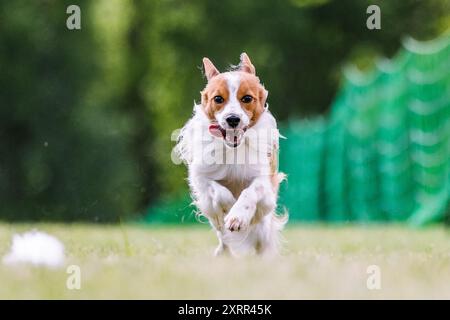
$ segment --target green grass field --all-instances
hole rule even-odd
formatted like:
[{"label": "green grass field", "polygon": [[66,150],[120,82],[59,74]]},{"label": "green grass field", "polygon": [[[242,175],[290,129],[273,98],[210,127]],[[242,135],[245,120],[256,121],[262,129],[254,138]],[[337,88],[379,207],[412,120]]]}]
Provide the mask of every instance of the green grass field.
[{"label": "green grass field", "polygon": [[[162,227],[70,225],[40,225],[0,224],[0,256],[5,255],[9,249],[12,234],[34,228],[57,236],[66,245],[67,265],[74,264],[81,266],[81,290],[70,290],[66,288],[67,273],[65,268],[54,270],[25,266],[10,267],[0,264],[0,299],[18,298],[73,299],[131,298],[142,299],[260,299],[361,298],[365,299],[394,298],[450,298],[450,231],[441,227],[413,230],[398,226],[348,227],[289,227],[284,233],[285,243],[282,257],[269,261],[254,257],[235,259],[227,257],[213,258],[212,253],[217,243],[212,231],[203,226],[189,227]],[[376,264],[381,268],[381,290],[367,290],[367,266]]]}]

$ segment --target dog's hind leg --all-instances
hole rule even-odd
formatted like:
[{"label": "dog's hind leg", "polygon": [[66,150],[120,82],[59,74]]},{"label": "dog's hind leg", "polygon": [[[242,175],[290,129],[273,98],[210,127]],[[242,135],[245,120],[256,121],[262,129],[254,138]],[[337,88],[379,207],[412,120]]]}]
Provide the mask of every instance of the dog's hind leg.
[{"label": "dog's hind leg", "polygon": [[218,256],[229,253],[229,249],[227,245],[224,242],[222,238],[222,232],[220,231],[216,231],[217,236],[219,241],[219,243],[217,247],[214,252],[214,256]]},{"label": "dog's hind leg", "polygon": [[255,249],[257,254],[266,257],[273,257],[278,255],[280,246],[280,232],[283,228],[287,220],[287,216],[277,216],[272,212],[264,217],[258,225],[256,226],[257,238]]}]

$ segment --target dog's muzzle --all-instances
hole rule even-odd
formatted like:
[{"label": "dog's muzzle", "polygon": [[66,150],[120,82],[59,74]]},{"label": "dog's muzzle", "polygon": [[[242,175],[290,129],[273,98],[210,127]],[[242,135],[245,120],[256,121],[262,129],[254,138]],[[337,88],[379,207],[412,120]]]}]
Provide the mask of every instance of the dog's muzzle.
[{"label": "dog's muzzle", "polygon": [[241,129],[226,129],[222,128],[219,124],[215,123],[211,124],[210,124],[208,129],[210,134],[215,137],[222,138],[227,146],[235,148],[240,145],[241,142],[247,128],[246,127]]}]

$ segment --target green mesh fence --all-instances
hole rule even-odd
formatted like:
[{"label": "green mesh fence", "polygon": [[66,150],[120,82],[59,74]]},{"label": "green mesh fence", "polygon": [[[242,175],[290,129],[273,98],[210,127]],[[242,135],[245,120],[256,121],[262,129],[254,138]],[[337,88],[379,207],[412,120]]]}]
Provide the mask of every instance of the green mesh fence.
[{"label": "green mesh fence", "polygon": [[309,221],[318,219],[337,222],[348,221],[407,221],[416,225],[443,220],[449,207],[450,179],[450,39],[446,37],[427,43],[420,43],[410,38],[403,41],[403,48],[393,60],[379,60],[374,71],[364,74],[352,67],[347,67],[344,74],[344,86],[334,103],[327,119],[293,121],[282,129],[288,140],[281,143],[281,167],[288,175],[289,182],[281,194],[282,201],[289,209],[291,220]]},{"label": "green mesh fence", "polygon": [[[378,221],[407,221],[415,226],[444,220],[449,211],[450,187],[450,37],[444,37],[430,42],[424,43],[408,38],[403,41],[403,48],[395,58],[380,60],[372,73],[362,73],[354,67],[346,67],[344,74],[344,84],[334,103],[328,116],[307,120],[292,121],[281,125],[280,130],[287,139],[281,141],[280,167],[288,176],[288,182],[283,184],[280,193],[280,204],[288,209],[291,221],[365,222]],[[151,208],[147,216],[148,220],[158,222],[193,221],[193,208],[189,206],[190,200],[188,196],[176,201],[163,202]]]}]

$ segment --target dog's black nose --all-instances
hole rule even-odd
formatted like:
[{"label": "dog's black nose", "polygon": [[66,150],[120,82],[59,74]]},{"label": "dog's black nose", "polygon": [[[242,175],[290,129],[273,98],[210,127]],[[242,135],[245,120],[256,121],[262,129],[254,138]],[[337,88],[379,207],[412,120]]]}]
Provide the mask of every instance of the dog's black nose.
[{"label": "dog's black nose", "polygon": [[231,128],[236,128],[238,125],[240,121],[240,118],[238,116],[232,115],[228,117],[227,116],[226,121]]}]

